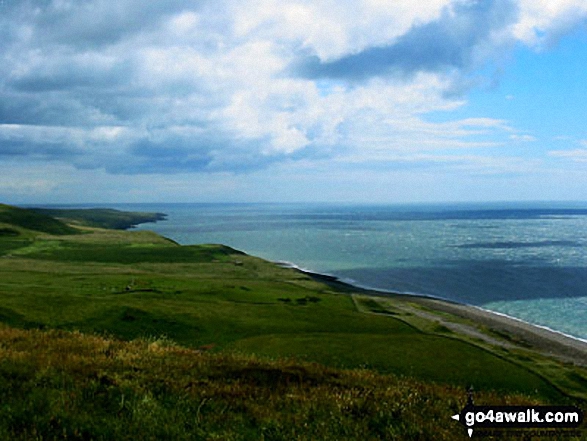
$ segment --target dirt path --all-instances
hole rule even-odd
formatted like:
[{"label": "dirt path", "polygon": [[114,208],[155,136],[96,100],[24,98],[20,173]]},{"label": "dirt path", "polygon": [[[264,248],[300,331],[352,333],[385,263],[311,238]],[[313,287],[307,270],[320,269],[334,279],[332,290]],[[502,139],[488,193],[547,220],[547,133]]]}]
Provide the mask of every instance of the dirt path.
[{"label": "dirt path", "polygon": [[[326,284],[339,292],[351,295],[363,295],[393,301],[393,308],[399,309],[425,319],[435,321],[456,333],[462,333],[468,336],[479,339],[486,343],[509,349],[515,347],[534,350],[553,357],[565,362],[587,367],[587,342],[583,341],[515,319],[475,307],[422,296],[390,293],[356,287],[341,281],[335,277],[312,273],[299,270],[316,280]],[[472,325],[456,322],[443,317],[442,313],[446,313],[463,318],[473,323]],[[503,336],[503,338],[494,337],[480,330],[480,326]],[[410,304],[410,303],[428,308],[428,312]]]},{"label": "dirt path", "polygon": [[[410,301],[434,310],[444,312],[473,321],[474,323],[485,327],[509,338],[512,342],[511,346],[530,348],[565,361],[587,367],[587,343],[544,328],[539,327],[505,316],[471,306],[458,304],[424,297],[410,296]],[[508,344],[507,340],[496,339],[503,348]],[[485,334],[484,340],[490,343],[489,339],[493,340],[491,336]],[[464,330],[471,327],[465,325]],[[438,317],[435,313],[432,317]],[[424,310],[419,313],[426,313]]]},{"label": "dirt path", "polygon": [[475,326],[452,321],[441,315],[428,312],[412,306],[408,303],[402,302],[394,302],[393,307],[406,313],[414,315],[439,324],[458,334],[463,334],[475,339],[477,339],[489,344],[510,349],[516,346],[505,340],[493,337],[481,331]]}]

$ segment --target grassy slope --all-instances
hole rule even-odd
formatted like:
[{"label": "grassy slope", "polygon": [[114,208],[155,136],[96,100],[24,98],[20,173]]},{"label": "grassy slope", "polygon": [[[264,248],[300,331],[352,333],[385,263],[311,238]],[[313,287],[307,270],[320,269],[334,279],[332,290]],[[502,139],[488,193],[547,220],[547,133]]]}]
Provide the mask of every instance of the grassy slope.
[{"label": "grassy slope", "polygon": [[[2,204],[0,204],[0,224],[8,224],[9,226],[18,227],[39,232],[57,235],[70,234],[74,234],[76,230],[62,222],[47,215],[24,209]],[[10,228],[5,226],[4,228]]]},{"label": "grassy slope", "polygon": [[[448,417],[460,411],[463,400],[463,389],[396,377],[363,370],[339,370],[289,360],[271,361],[249,356],[205,353],[176,346],[165,340],[137,340],[129,342],[69,332],[20,330],[0,327],[0,439],[20,440],[41,439],[146,440],[170,439],[177,440],[211,439],[234,440],[346,440],[369,439],[443,440],[468,439],[463,428]],[[538,404],[537,400],[521,396],[480,392],[476,401],[497,404]]]},{"label": "grassy slope", "polygon": [[36,208],[31,210],[38,213],[83,225],[93,227],[98,227],[124,230],[135,226],[142,223],[153,222],[165,219],[165,215],[161,213],[129,212],[112,209],[95,208],[91,209],[52,209]]},{"label": "grassy slope", "polygon": [[[187,348],[211,348],[222,353],[239,353],[273,357],[289,356],[330,366],[347,368],[370,367],[380,372],[415,378],[419,387],[434,389],[430,382],[459,386],[462,398],[465,386],[472,385],[478,390],[494,389],[533,395],[538,399],[558,403],[565,399],[559,388],[576,395],[587,391],[585,372],[574,367],[559,365],[551,371],[567,381],[555,381],[557,388],[534,368],[536,360],[530,357],[514,359],[474,344],[468,340],[424,327],[416,327],[400,317],[370,315],[358,312],[350,296],[340,294],[296,271],[282,268],[220,245],[181,247],[151,232],[124,232],[94,229],[90,234],[51,236],[4,225],[19,234],[0,235],[0,322],[19,328],[53,328],[105,334],[126,340],[164,335]],[[46,369],[60,381],[77,391],[75,369],[57,373],[42,364],[27,368],[5,359],[0,366],[0,377],[13,389],[21,382],[36,382]],[[171,395],[167,404],[164,392],[152,405],[170,410],[183,395]],[[134,385],[140,392],[133,392],[134,406],[153,391],[143,383]],[[118,393],[104,391],[104,407],[122,398]],[[39,400],[53,402],[56,386],[50,384]],[[35,399],[32,391],[24,390],[13,396],[26,398],[23,405]],[[49,333],[45,338],[82,339],[86,337]],[[282,372],[281,364],[262,363],[271,372]],[[3,249],[1,243],[20,240],[19,248]],[[455,394],[439,397],[454,407]],[[185,412],[199,406],[197,399],[187,402]],[[83,403],[72,403],[71,412],[78,412]],[[40,338],[36,330],[22,339]],[[91,382],[83,373],[78,381]],[[90,416],[87,424],[100,424]],[[223,384],[223,374],[218,374],[216,380]],[[354,390],[354,386],[343,382],[343,387]],[[285,406],[285,413],[299,411]],[[314,381],[314,387],[330,387]],[[191,381],[202,381],[194,373]],[[171,374],[161,382],[173,381]],[[267,389],[273,384],[262,379]],[[289,369],[300,364],[288,362]],[[415,425],[401,430],[417,430]],[[283,417],[273,415],[274,422]],[[254,393],[269,393],[261,389]]]}]

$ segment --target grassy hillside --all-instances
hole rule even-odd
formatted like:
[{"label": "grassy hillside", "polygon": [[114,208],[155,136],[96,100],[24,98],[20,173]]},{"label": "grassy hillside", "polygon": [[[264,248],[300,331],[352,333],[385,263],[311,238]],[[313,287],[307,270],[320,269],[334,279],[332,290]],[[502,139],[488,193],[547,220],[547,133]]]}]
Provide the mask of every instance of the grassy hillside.
[{"label": "grassy hillside", "polygon": [[[79,333],[28,331],[0,327],[0,439],[20,440],[41,439],[148,440],[170,439],[177,440],[211,439],[232,440],[346,440],[369,439],[442,440],[468,439],[462,427],[448,417],[461,410],[464,400],[462,389],[376,373],[368,370],[339,370],[288,360],[271,361],[243,355],[205,353],[176,346],[167,340],[138,340],[127,342]],[[537,404],[538,400],[520,396],[479,392],[476,402],[497,404]]]},{"label": "grassy hillside", "polygon": [[[15,224],[3,224],[5,233],[0,235],[0,322],[6,326],[0,336],[0,391],[6,390],[0,410],[7,419],[0,432],[28,439],[41,432],[44,440],[63,432],[73,439],[119,439],[124,430],[147,430],[145,439],[157,439],[165,435],[177,440],[200,434],[203,439],[260,439],[260,426],[266,439],[356,439],[358,433],[371,434],[372,439],[427,439],[437,423],[425,425],[419,407],[429,409],[435,420],[449,419],[452,409],[463,405],[466,387],[472,385],[482,397],[505,401],[565,403],[587,398],[587,370],[554,360],[521,347],[496,348],[402,309],[407,302],[390,298],[387,304],[351,291],[343,292],[292,269],[284,268],[221,245],[180,246],[153,233],[93,229],[77,235],[44,235]],[[454,439],[453,424],[442,421],[438,439]],[[370,369],[361,373],[336,369]]]},{"label": "grassy hillside", "polygon": [[[54,328],[104,333],[125,339],[163,335],[185,346],[197,348],[203,345],[271,356],[290,355],[339,367],[373,366],[380,371],[414,376],[459,385],[473,383],[480,388],[492,388],[530,393],[537,391],[544,396],[556,397],[558,393],[550,384],[519,366],[469,343],[441,335],[425,333],[393,317],[371,316],[357,312],[351,297],[340,295],[294,270],[282,268],[219,245],[181,247],[176,245],[149,242],[138,243],[131,239],[142,234],[131,234],[127,243],[111,243],[115,235],[108,231],[107,240],[98,233],[79,241],[77,237],[37,239],[33,244],[11,252],[11,257],[0,260],[1,321],[13,326],[28,328]],[[119,233],[120,239],[130,233]]]},{"label": "grassy hillside", "polygon": [[[7,224],[14,226],[36,231],[55,235],[74,234],[76,230],[62,222],[48,215],[29,210],[2,204],[0,204],[0,224]],[[0,227],[0,238],[6,235],[7,227]],[[14,233],[16,230],[9,228]],[[1,231],[4,230],[4,235]]]},{"label": "grassy hillside", "polygon": [[73,222],[80,225],[103,228],[118,229],[123,230],[128,229],[143,223],[154,222],[164,220],[166,216],[161,213],[131,212],[123,211],[112,209],[94,208],[88,209],[55,209],[35,208],[31,211],[49,216],[65,220],[67,222]]}]

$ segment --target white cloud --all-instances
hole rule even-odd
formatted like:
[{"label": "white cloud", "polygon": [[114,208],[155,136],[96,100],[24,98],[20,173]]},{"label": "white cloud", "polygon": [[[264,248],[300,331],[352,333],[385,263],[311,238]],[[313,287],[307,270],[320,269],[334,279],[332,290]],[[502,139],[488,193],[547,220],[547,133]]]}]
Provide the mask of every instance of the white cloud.
[{"label": "white cloud", "polygon": [[524,134],[511,134],[509,138],[513,141],[529,142],[533,142],[537,140],[535,136]]},{"label": "white cloud", "polygon": [[[191,1],[149,2],[121,0],[114,6],[103,0],[80,2],[52,1],[34,14],[23,1],[14,13],[0,19],[0,61],[0,154],[16,159],[60,162],[83,169],[106,170],[117,174],[202,173],[246,172],[293,161],[307,165],[325,158],[338,163],[408,162],[461,164],[462,170],[482,169],[505,170],[507,141],[532,141],[536,139],[504,120],[490,117],[452,118],[450,112],[466,106],[466,97],[447,94],[461,78],[461,73],[475,68],[517,41],[530,45],[541,45],[544,35],[554,35],[587,15],[587,5],[576,1],[519,0],[519,17],[498,7],[511,1],[487,2],[490,12],[463,0],[398,1],[370,0],[352,1],[267,0],[202,2],[196,9]],[[395,43],[414,29],[425,30],[428,41],[433,41],[437,30],[458,35],[479,17],[495,17],[474,39],[464,56],[447,70],[415,68],[410,76],[368,75],[355,84],[344,79],[296,77],[288,70],[299,58],[311,54],[326,62]],[[461,29],[450,29],[445,25],[458,13],[469,14]],[[580,160],[582,154],[570,151],[552,155]],[[413,37],[410,48],[417,49],[422,40]],[[436,120],[427,116],[432,113],[441,116]],[[472,150],[485,149],[484,156]],[[506,160],[517,165],[515,157]]]},{"label": "white cloud", "polygon": [[54,192],[57,187],[56,183],[52,180],[48,179],[35,179],[18,177],[9,181],[4,179],[0,180],[0,193],[11,194],[14,196],[44,196],[53,192]]},{"label": "white cloud", "polygon": [[573,150],[559,150],[549,151],[549,155],[553,157],[566,159],[571,161],[576,162],[582,163],[587,162],[587,149],[575,149]]},{"label": "white cloud", "polygon": [[425,2],[415,2],[408,0],[400,0],[392,2],[376,0],[348,1],[325,0],[320,2],[301,0],[284,2],[277,0],[255,0],[248,2],[234,1],[230,3],[231,14],[234,18],[234,35],[239,38],[249,38],[258,36],[291,45],[298,49],[307,49],[315,53],[323,59],[332,59],[350,52],[356,52],[369,46],[384,44],[406,32],[414,23],[427,22],[438,17],[443,7],[450,4],[450,0],[432,0]]},{"label": "white cloud", "polygon": [[70,180],[68,175],[71,168],[66,166],[57,166],[53,164],[49,166],[41,166],[28,163],[24,164],[19,161],[4,160],[3,163],[3,171],[0,175],[0,195],[4,201],[19,203],[22,199],[46,198],[53,193]]},{"label": "white cloud", "polygon": [[553,38],[557,37],[587,17],[587,3],[582,0],[519,0],[520,15],[518,21],[513,27],[512,31],[515,38],[527,44],[537,46],[547,43]]}]

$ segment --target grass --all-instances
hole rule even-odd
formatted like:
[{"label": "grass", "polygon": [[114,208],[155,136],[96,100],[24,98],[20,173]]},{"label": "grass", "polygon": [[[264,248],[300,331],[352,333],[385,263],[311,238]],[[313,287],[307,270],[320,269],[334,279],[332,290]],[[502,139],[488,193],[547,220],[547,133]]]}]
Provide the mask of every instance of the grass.
[{"label": "grass", "polygon": [[412,316],[389,302],[344,294],[293,269],[284,268],[221,245],[180,246],[153,233],[81,228],[75,233],[51,235],[6,222],[0,228],[0,286],[0,368],[0,438],[19,439],[339,439],[395,439],[454,439],[456,429],[447,416],[462,407],[466,387],[471,385],[492,403],[510,402],[566,404],[587,393],[587,371],[522,351],[510,356],[439,328],[438,323]]},{"label": "grass", "polygon": [[[340,370],[283,359],[275,361],[244,355],[206,353],[180,347],[166,340],[143,339],[127,342],[98,336],[58,331],[28,331],[2,327],[0,331],[0,438],[15,440],[44,439],[102,440],[215,439],[230,440],[265,439],[286,440],[427,439],[444,440],[467,439],[462,427],[448,417],[463,408],[465,388],[437,385],[411,379],[379,374],[371,370]],[[540,401],[522,396],[482,392],[477,395],[477,403],[506,404],[536,404]]]},{"label": "grass", "polygon": [[555,399],[561,397],[561,393],[547,381],[519,366],[508,362],[467,342],[422,332],[391,315],[368,315],[357,311],[351,297],[338,294],[294,270],[282,268],[223,246],[186,247],[148,244],[141,246],[93,244],[77,244],[69,238],[55,245],[30,247],[20,258],[15,251],[12,258],[0,260],[0,290],[3,308],[0,317],[5,323],[26,328],[42,327],[106,334],[125,339],[164,335],[180,344],[194,348],[210,344],[217,350],[235,350],[267,356],[294,356],[332,366],[352,368],[370,366],[379,371],[457,385],[473,384],[478,388],[516,391]]},{"label": "grass", "polygon": [[530,374],[516,365],[476,346],[463,344],[460,340],[420,334],[390,335],[358,334],[339,334],[329,333],[325,335],[319,334],[262,336],[238,341],[234,347],[244,352],[275,357],[295,357],[302,360],[315,361],[342,368],[351,368],[359,366],[375,370],[379,372],[423,379],[440,383],[459,385],[473,385],[477,389],[487,390],[492,389],[506,391],[537,392],[552,399],[560,398],[557,393],[538,376]]},{"label": "grass", "polygon": [[4,223],[40,232],[57,235],[68,234],[74,234],[76,230],[64,223],[47,215],[24,209],[3,204],[0,204],[0,223]]},{"label": "grass", "polygon": [[112,209],[95,208],[91,209],[57,209],[35,208],[31,211],[56,218],[63,219],[68,222],[86,226],[124,230],[135,226],[142,223],[153,222],[164,220],[166,216],[161,213],[129,212]]},{"label": "grass", "polygon": [[57,246],[51,246],[46,249],[40,249],[35,252],[29,253],[27,257],[62,262],[87,262],[110,263],[130,265],[138,263],[203,263],[215,260],[223,260],[240,253],[225,246],[212,247],[190,246],[179,247],[175,246],[141,247],[129,245],[125,247],[99,244],[80,244],[73,242],[62,243]]}]

